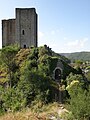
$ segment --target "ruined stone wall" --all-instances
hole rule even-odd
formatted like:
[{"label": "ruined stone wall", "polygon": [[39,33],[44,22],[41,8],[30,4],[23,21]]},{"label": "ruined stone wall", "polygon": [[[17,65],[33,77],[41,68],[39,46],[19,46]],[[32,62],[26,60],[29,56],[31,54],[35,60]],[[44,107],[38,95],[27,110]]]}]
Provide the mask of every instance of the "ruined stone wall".
[{"label": "ruined stone wall", "polygon": [[15,34],[16,30],[15,32],[16,28],[16,20],[14,19],[10,19],[8,20],[2,20],[2,46],[10,45],[15,43]]},{"label": "ruined stone wall", "polygon": [[20,47],[24,48],[22,47],[26,47],[35,46],[36,48],[37,44],[37,15],[35,9],[36,8],[16,8],[16,40],[20,45]]}]

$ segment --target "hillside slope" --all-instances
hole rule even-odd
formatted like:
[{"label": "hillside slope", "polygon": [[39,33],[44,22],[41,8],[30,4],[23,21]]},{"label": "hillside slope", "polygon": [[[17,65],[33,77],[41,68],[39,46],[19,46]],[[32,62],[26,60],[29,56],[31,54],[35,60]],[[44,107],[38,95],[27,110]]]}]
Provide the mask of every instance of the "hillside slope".
[{"label": "hillside slope", "polygon": [[90,52],[77,52],[73,53],[61,53],[61,55],[63,55],[71,60],[71,61],[76,60],[77,60],[90,61]]}]

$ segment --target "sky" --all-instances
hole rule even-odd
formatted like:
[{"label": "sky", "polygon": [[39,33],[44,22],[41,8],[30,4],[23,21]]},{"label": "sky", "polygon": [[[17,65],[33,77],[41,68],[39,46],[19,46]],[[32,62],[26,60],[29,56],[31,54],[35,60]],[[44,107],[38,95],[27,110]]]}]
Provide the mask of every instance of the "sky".
[{"label": "sky", "polygon": [[[6,19],[15,18],[15,8],[32,8],[32,7],[36,8],[36,11],[38,15],[38,46],[42,46],[42,45],[46,44],[54,51],[58,53],[62,53],[86,51],[90,51],[90,0],[0,0],[0,22],[2,19]],[[2,45],[2,22],[0,25],[0,49]]]}]

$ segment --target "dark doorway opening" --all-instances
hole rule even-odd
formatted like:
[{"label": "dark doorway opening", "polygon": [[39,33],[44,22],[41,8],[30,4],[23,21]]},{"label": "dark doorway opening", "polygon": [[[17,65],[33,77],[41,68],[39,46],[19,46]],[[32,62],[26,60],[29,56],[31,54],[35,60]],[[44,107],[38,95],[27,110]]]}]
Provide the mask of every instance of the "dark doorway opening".
[{"label": "dark doorway opening", "polygon": [[56,80],[60,80],[61,78],[61,70],[60,69],[56,69],[55,72],[55,78]]},{"label": "dark doorway opening", "polygon": [[26,45],[24,45],[24,48],[26,48]]}]

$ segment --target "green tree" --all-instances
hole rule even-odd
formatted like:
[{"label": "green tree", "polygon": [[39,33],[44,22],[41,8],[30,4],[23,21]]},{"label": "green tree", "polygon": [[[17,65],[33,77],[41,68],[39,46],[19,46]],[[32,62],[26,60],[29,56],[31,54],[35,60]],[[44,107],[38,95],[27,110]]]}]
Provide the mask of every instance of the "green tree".
[{"label": "green tree", "polygon": [[71,83],[67,88],[68,91],[70,96],[69,102],[70,102],[69,106],[70,110],[71,111],[73,116],[74,116],[74,119],[81,120],[89,120],[90,118],[90,111],[89,113],[90,109],[90,87],[89,85],[88,90],[86,90],[82,88],[82,84],[78,81],[72,81]]},{"label": "green tree", "polygon": [[83,83],[84,83],[84,79],[82,75],[80,74],[75,74],[71,73],[67,76],[66,81],[67,81],[67,85],[68,85],[73,81],[77,80]]},{"label": "green tree", "polygon": [[14,111],[19,110],[24,107],[26,106],[26,98],[24,98],[24,96],[22,92],[23,91],[20,91],[16,88],[12,88],[8,87],[10,88],[4,88],[4,90],[2,96],[2,110],[5,111]]},{"label": "green tree", "polygon": [[15,72],[16,65],[15,62],[14,58],[16,54],[18,51],[18,47],[14,46],[7,46],[3,48],[1,52],[1,56],[2,60],[5,65],[7,69],[7,72],[9,76],[8,75],[9,79],[9,85],[12,86],[12,82],[11,84],[12,78],[12,73]]}]

